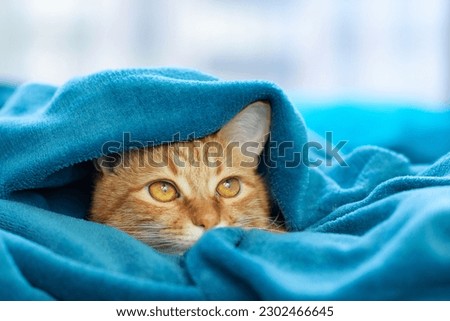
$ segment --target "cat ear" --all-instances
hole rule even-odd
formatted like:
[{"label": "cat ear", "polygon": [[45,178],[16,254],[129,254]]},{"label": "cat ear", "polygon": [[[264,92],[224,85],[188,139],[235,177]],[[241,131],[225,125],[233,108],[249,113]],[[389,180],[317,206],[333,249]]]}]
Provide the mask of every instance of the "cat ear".
[{"label": "cat ear", "polygon": [[239,143],[239,146],[243,146],[243,144],[248,143],[254,144],[252,151],[259,155],[262,151],[268,135],[270,131],[271,113],[271,107],[269,103],[262,101],[257,101],[247,106],[240,112],[219,131],[218,135],[228,143]]},{"label": "cat ear", "polygon": [[93,161],[94,166],[98,172],[100,172],[104,174],[107,174],[114,173],[114,169],[120,165],[122,161],[122,158],[120,154],[116,153],[109,155],[98,158]]}]

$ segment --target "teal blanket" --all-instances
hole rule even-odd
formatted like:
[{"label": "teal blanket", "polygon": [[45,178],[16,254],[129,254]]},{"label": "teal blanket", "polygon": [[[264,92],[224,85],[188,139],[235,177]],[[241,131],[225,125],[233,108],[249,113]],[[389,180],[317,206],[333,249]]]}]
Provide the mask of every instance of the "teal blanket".
[{"label": "teal blanket", "polygon": [[[271,83],[259,81],[223,81],[194,71],[174,69],[138,69],[104,72],[72,80],[60,88],[39,84],[0,86],[0,299],[7,300],[299,300],[355,300],[450,299],[450,113],[388,108],[380,109],[342,104],[332,108],[300,100],[293,105],[281,89]],[[137,141],[169,142],[177,132],[179,140],[187,140],[193,132],[198,138],[216,131],[248,104],[257,100],[269,100],[272,106],[272,140],[277,148],[267,149],[265,154],[271,163],[264,169],[272,196],[285,218],[289,233],[275,234],[263,231],[226,228],[211,230],[183,255],[162,254],[116,229],[85,220],[89,206],[94,168],[91,160],[100,156],[104,142],[119,141],[125,150]],[[124,133],[130,133],[132,140],[123,142]],[[281,142],[289,142],[288,148],[280,148]]]}]

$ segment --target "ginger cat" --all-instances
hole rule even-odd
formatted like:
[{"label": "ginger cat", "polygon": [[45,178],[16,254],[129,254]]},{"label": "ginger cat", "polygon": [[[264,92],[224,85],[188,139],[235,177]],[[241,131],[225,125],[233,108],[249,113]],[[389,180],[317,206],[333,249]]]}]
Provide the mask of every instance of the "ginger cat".
[{"label": "ginger cat", "polygon": [[119,165],[107,166],[105,157],[97,159],[96,164],[100,172],[96,181],[89,219],[121,229],[138,239],[163,252],[172,253],[182,253],[194,244],[207,230],[218,227],[232,227],[255,228],[279,231],[283,230],[276,221],[271,218],[268,192],[263,180],[257,172],[257,167],[270,127],[270,104],[259,101],[247,106],[218,132],[198,140],[174,143],[132,150],[121,155]]}]

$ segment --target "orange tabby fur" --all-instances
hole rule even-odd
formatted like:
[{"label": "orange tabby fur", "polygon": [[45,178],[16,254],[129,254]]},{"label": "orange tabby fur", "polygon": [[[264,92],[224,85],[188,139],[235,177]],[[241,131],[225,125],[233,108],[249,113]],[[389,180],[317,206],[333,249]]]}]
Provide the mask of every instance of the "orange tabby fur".
[{"label": "orange tabby fur", "polygon": [[[168,144],[136,150],[132,150],[124,155],[125,163],[111,170],[103,169],[96,182],[90,217],[91,220],[113,226],[162,251],[175,253],[185,251],[207,230],[215,227],[236,226],[247,228],[278,229],[270,218],[270,210],[268,193],[265,184],[257,172],[254,157],[246,156],[237,148],[218,156],[214,155],[215,149],[212,144],[220,144],[225,150],[231,139],[229,132],[237,130],[242,123],[232,121],[228,128],[196,141]],[[148,185],[159,180],[172,181],[179,191],[179,197],[169,202],[159,202],[149,194]],[[215,188],[224,178],[233,177],[239,179],[241,186],[239,193],[234,197],[228,198],[220,197]],[[248,163],[253,160],[252,166],[242,166],[242,162]],[[154,167],[154,164],[162,162],[167,166]],[[219,166],[207,165],[206,160]]]}]

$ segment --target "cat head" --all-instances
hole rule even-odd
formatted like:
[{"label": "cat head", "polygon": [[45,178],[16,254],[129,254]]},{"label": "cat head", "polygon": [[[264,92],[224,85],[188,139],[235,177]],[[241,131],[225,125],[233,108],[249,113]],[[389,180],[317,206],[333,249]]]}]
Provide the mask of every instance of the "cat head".
[{"label": "cat head", "polygon": [[258,162],[270,130],[270,104],[259,101],[246,107],[216,133],[194,141],[165,144],[158,146],[132,150],[121,155],[116,162],[106,162],[105,158],[100,158],[95,162],[100,173],[96,182],[93,197],[90,219],[116,227],[132,235],[138,239],[162,251],[178,253],[187,249],[208,230],[217,227],[237,226],[247,228],[271,229],[274,225],[270,218],[269,196],[265,185],[257,170]]}]

